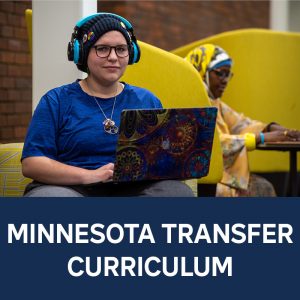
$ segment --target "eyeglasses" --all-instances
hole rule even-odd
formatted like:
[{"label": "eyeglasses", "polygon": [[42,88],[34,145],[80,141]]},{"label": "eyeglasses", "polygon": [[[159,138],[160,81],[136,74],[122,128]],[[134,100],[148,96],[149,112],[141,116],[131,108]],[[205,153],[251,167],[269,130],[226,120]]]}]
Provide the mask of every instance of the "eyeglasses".
[{"label": "eyeglasses", "polygon": [[228,79],[228,80],[232,78],[234,74],[231,71],[218,69],[214,69],[211,71],[215,71],[214,72],[221,80]]},{"label": "eyeglasses", "polygon": [[129,52],[128,45],[119,45],[115,46],[101,45],[97,45],[93,47],[95,49],[96,53],[97,56],[101,58],[105,58],[109,56],[111,53],[112,49],[114,49],[116,54],[119,58],[123,58],[128,56],[129,54]]}]

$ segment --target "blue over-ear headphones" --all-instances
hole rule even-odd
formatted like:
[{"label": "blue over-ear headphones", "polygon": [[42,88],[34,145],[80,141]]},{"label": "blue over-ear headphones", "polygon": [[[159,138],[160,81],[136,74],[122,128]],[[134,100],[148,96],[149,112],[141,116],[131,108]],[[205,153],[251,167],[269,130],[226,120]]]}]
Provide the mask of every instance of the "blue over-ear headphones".
[{"label": "blue over-ear headphones", "polygon": [[94,18],[98,16],[104,16],[111,17],[120,21],[125,25],[125,28],[129,35],[131,40],[129,59],[129,64],[135,63],[139,61],[141,53],[135,36],[133,30],[133,28],[130,22],[124,18],[116,14],[103,12],[101,13],[97,13],[89,16],[82,19],[77,22],[74,28],[74,32],[72,34],[71,40],[68,44],[68,60],[73,61],[79,68],[83,63],[84,56],[83,49],[83,45],[80,34],[81,34],[80,30],[86,23],[90,21]]}]

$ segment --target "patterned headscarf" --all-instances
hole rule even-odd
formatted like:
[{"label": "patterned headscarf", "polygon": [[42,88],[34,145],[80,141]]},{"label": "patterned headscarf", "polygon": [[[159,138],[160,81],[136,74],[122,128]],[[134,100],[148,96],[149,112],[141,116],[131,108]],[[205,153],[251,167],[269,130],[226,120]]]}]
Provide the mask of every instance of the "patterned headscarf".
[{"label": "patterned headscarf", "polygon": [[205,44],[196,48],[189,52],[185,59],[193,65],[200,74],[201,77],[207,90],[208,94],[211,99],[215,98],[213,94],[210,89],[209,75],[209,71],[216,69],[222,66],[232,66],[232,60],[228,54],[221,47],[211,44]]},{"label": "patterned headscarf", "polygon": [[212,70],[220,67],[225,65],[230,66],[232,65],[232,60],[228,54],[221,47],[210,44],[205,44],[196,48],[189,52],[185,58],[188,61],[195,67],[200,74],[203,80],[209,85],[208,78],[208,72]]}]

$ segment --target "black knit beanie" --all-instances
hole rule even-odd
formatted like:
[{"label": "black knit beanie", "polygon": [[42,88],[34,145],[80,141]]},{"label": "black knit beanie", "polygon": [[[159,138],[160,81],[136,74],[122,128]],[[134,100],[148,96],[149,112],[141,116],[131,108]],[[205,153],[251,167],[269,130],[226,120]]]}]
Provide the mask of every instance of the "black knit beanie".
[{"label": "black knit beanie", "polygon": [[87,60],[89,52],[91,48],[102,35],[110,31],[114,31],[115,30],[121,32],[126,40],[127,44],[129,48],[129,62],[132,58],[133,53],[132,48],[131,35],[129,31],[126,30],[126,26],[121,20],[111,15],[102,14],[104,15],[99,15],[93,18],[81,26],[78,35],[77,39],[82,45],[82,58],[81,63],[77,64],[78,69],[84,72],[88,72]]}]

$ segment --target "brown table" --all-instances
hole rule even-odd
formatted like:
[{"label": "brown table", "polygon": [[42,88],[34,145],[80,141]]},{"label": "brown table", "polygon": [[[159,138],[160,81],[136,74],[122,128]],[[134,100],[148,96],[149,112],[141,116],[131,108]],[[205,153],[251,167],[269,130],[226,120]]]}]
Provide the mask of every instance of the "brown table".
[{"label": "brown table", "polygon": [[300,151],[300,142],[276,142],[272,143],[259,144],[256,149],[261,150],[266,150],[285,151],[289,151],[289,185],[291,193],[291,196],[296,197],[298,192],[297,181],[298,183],[297,172],[297,152]]}]

